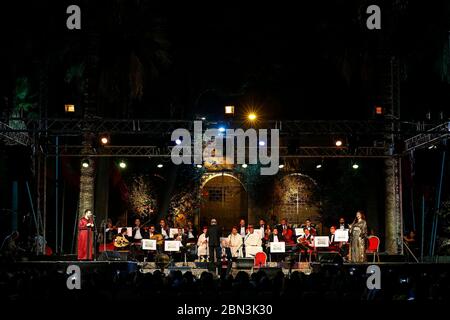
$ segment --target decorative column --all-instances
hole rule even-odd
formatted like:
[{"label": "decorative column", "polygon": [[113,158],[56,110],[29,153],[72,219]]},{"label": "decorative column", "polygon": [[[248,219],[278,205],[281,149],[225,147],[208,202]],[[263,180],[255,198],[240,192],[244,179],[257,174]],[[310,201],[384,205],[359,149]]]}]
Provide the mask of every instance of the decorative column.
[{"label": "decorative column", "polygon": [[402,216],[402,203],[401,199],[402,195],[401,188],[401,170],[400,159],[396,157],[391,157],[386,159],[384,164],[385,178],[385,222],[385,247],[387,253],[395,255],[398,254],[403,254],[403,239]]}]

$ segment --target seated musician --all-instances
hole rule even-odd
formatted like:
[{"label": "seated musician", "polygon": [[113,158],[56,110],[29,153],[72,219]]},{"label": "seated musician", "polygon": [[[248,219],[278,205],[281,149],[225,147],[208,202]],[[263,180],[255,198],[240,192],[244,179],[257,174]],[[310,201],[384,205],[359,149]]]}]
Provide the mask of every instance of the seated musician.
[{"label": "seated musician", "polygon": [[169,228],[164,219],[161,219],[160,222],[158,232],[159,233],[165,238],[163,239],[168,239],[169,237]]},{"label": "seated musician", "polygon": [[280,234],[279,233],[278,229],[275,228],[272,232],[269,237],[269,242],[284,242],[284,239],[282,235]]},{"label": "seated musician", "polygon": [[126,229],[125,227],[121,229],[119,234],[116,237],[114,241],[114,247],[115,245],[116,250],[128,250],[130,246],[130,241],[128,240],[127,233],[127,227]]},{"label": "seated musician", "polygon": [[187,242],[191,243],[195,243],[195,239],[197,238],[197,231],[192,222],[193,221],[188,221],[186,226],[185,227],[184,233],[186,234],[187,238]]},{"label": "seated musician", "polygon": [[291,246],[295,245],[294,234],[293,230],[292,229],[289,224],[288,224],[286,219],[282,219],[281,222],[282,229],[281,236],[283,237],[286,244],[286,245]]},{"label": "seated musician", "polygon": [[268,240],[267,243],[267,254],[270,254],[271,258],[271,259],[273,262],[277,262],[282,261],[285,255],[284,253],[271,253],[270,250],[270,243],[273,242],[285,242],[283,237],[281,233],[280,235],[278,228],[274,228],[270,235]]},{"label": "seated musician", "polygon": [[134,226],[132,232],[132,240],[134,243],[141,244],[142,239],[147,238],[146,232],[144,228],[141,226],[141,222],[140,218],[136,218],[134,222]]},{"label": "seated musician", "polygon": [[184,246],[186,245],[187,235],[184,233],[182,228],[178,228],[178,230],[177,234],[174,234],[174,240],[179,241],[180,241],[180,246]]},{"label": "seated musician", "polygon": [[267,225],[264,232],[264,240],[266,243],[269,242],[271,234],[272,234],[272,230],[270,226],[271,225]]},{"label": "seated musician", "polygon": [[162,249],[164,242],[164,238],[160,233],[156,232],[156,229],[154,225],[150,225],[148,232],[148,238],[157,241],[157,252],[162,251]]},{"label": "seated musician", "polygon": [[162,235],[156,232],[156,229],[154,225],[150,225],[148,231],[148,238],[152,240],[156,240],[156,251],[149,250],[147,254],[147,260],[150,261],[154,261],[156,255],[161,252],[163,251],[164,239]]},{"label": "seated musician", "polygon": [[335,240],[335,236],[336,228],[335,226],[331,226],[330,228],[329,241],[329,249],[333,251],[337,251],[338,250],[339,242],[336,242]]},{"label": "seated musician", "polygon": [[233,227],[231,233],[228,237],[228,242],[231,252],[232,257],[234,258],[241,257],[242,255],[242,250],[243,240],[238,231],[237,227]]},{"label": "seated musician", "polygon": [[262,241],[260,235],[256,233],[254,233],[254,230],[253,225],[249,225],[248,228],[248,233],[244,239],[244,243],[246,251],[246,257],[252,257],[258,252],[262,251]]},{"label": "seated musician", "polygon": [[312,224],[310,218],[306,219],[305,224],[302,225],[301,228],[305,229],[305,228],[309,230],[309,231],[312,236],[316,236],[317,234],[316,228],[315,224]]},{"label": "seated musician", "polygon": [[315,246],[314,245],[313,241],[314,237],[307,228],[304,228],[304,234],[297,238],[297,247],[302,250],[309,250],[313,248]]},{"label": "seated musician", "polygon": [[208,229],[205,225],[202,230],[203,232],[199,237],[197,242],[198,250],[197,249],[198,259],[203,262],[204,262],[208,260],[209,250],[208,246],[207,231]]},{"label": "seated musician", "polygon": [[112,219],[108,218],[102,234],[99,236],[101,236],[101,240],[100,251],[114,250],[114,238],[116,237],[117,233],[117,227],[113,226]]}]

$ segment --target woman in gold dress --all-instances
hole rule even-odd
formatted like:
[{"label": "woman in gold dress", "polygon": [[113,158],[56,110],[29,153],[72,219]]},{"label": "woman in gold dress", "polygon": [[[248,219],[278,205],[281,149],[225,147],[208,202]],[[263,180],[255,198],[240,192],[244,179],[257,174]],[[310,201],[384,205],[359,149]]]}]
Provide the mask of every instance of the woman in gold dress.
[{"label": "woman in gold dress", "polygon": [[349,229],[350,239],[350,262],[361,263],[366,262],[366,245],[367,229],[367,225],[364,214],[360,211],[356,212],[356,217],[354,223],[350,225],[350,231]]}]

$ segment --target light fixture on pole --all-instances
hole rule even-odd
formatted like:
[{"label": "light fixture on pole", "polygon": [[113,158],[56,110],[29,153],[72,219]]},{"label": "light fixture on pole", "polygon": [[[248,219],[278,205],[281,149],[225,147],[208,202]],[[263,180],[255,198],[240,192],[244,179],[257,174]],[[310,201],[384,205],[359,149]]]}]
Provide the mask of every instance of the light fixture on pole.
[{"label": "light fixture on pole", "polygon": [[83,168],[88,168],[90,164],[89,165],[89,160],[87,159],[83,159],[81,164]]}]

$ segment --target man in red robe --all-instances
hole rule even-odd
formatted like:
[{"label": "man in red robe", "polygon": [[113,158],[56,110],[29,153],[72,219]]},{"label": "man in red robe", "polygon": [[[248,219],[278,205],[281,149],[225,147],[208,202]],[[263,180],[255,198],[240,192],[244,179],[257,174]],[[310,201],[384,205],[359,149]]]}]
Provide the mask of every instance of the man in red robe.
[{"label": "man in red robe", "polygon": [[93,220],[93,216],[91,210],[87,209],[84,213],[84,216],[79,220],[78,229],[79,230],[78,237],[78,260],[92,260],[93,252],[93,229],[94,225]]}]

